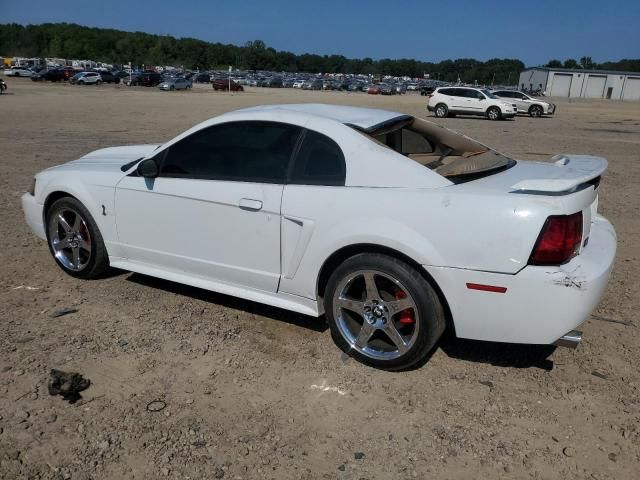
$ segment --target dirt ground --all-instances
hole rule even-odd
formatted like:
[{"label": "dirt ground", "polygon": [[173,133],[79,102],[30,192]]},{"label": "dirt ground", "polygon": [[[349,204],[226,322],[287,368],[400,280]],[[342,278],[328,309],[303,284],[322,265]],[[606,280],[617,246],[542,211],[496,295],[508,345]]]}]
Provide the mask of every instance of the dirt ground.
[{"label": "dirt ground", "polygon": [[[606,156],[611,164],[601,187],[600,211],[614,223],[619,237],[617,260],[611,281],[598,310],[584,326],[585,338],[578,350],[498,344],[444,339],[427,364],[410,372],[386,374],[344,357],[333,344],[324,321],[124,271],[98,281],[80,281],[66,275],[54,264],[46,245],[27,230],[19,202],[35,172],[102,147],[166,141],[199,121],[236,108],[258,104],[316,102],[381,107],[426,117],[425,98],[415,94],[387,97],[362,94],[254,88],[234,95],[201,87],[185,93],[113,86],[77,87],[60,84],[35,84],[27,79],[8,79],[9,94],[0,96],[0,234],[3,246],[0,251],[0,479],[97,479],[406,479],[636,479],[640,477],[640,322],[636,313],[640,307],[640,103],[607,101],[560,101],[556,117],[497,122],[476,118],[433,119],[518,158],[545,160],[555,153],[585,153]],[[46,387],[50,368],[79,371],[93,383],[74,406],[48,394]],[[51,313],[66,306],[77,312],[52,319]]]}]

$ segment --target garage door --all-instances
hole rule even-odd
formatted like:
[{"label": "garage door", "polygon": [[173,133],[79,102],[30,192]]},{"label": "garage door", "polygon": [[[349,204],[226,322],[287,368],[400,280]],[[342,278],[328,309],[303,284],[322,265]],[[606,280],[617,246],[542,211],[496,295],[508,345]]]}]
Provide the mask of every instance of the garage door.
[{"label": "garage door", "polygon": [[556,73],[553,78],[550,96],[557,97],[568,97],[569,95],[573,75],[569,74],[560,74]]},{"label": "garage door", "polygon": [[640,77],[627,77],[624,88],[622,99],[625,100],[640,100]]},{"label": "garage door", "polygon": [[599,75],[588,75],[586,86],[583,97],[588,98],[603,98],[604,90],[606,82],[607,77]]}]

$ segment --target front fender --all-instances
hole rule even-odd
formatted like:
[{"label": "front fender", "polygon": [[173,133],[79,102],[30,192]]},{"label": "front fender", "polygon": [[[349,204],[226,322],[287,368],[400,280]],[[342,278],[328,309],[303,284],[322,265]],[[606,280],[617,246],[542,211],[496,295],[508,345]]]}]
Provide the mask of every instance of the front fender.
[{"label": "front fender", "polygon": [[[41,205],[45,205],[52,195],[66,194],[75,198],[85,206],[95,221],[102,236],[109,255],[114,256],[119,256],[118,245],[114,243],[117,238],[114,203],[114,186],[88,182],[75,173],[63,170],[54,175],[55,170],[48,170],[45,175],[36,176],[36,201]],[[46,212],[43,208],[43,224],[46,224]]]}]

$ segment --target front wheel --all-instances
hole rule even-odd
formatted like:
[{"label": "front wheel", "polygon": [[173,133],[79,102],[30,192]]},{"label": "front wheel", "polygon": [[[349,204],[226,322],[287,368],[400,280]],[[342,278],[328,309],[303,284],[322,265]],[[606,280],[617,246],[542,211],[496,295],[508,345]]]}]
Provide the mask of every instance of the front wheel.
[{"label": "front wheel", "polygon": [[501,111],[498,107],[490,107],[487,111],[487,117],[491,120],[500,120],[502,116]]},{"label": "front wheel", "polygon": [[334,341],[343,351],[365,364],[388,370],[405,369],[425,359],[445,330],[445,314],[437,294],[423,275],[411,266],[395,258],[386,255],[366,253],[349,258],[336,269],[329,279],[325,293],[324,302],[326,315]]},{"label": "front wheel", "polygon": [[444,104],[440,104],[436,105],[435,110],[435,116],[439,118],[443,118],[447,117],[448,113],[448,107]]},{"label": "front wheel", "polygon": [[92,216],[83,204],[73,197],[64,197],[54,202],[48,210],[46,220],[46,227],[47,239],[50,250],[57,264],[69,275],[80,278],[94,278],[105,272],[109,266],[108,255],[100,232]]},{"label": "front wheel", "polygon": [[538,117],[542,116],[543,112],[543,110],[541,106],[538,105],[534,105],[530,107],[529,111],[529,115],[532,117]]}]

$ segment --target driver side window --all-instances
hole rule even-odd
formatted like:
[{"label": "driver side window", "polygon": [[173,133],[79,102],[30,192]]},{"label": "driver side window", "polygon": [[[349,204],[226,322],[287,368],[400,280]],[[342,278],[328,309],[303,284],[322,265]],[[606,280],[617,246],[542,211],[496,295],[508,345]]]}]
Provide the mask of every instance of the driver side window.
[{"label": "driver side window", "polygon": [[160,176],[165,177],[267,183],[284,183],[288,166],[294,149],[302,130],[300,127],[283,123],[251,121],[247,122],[231,122],[206,128],[195,133],[171,146],[168,151],[161,166]]}]

